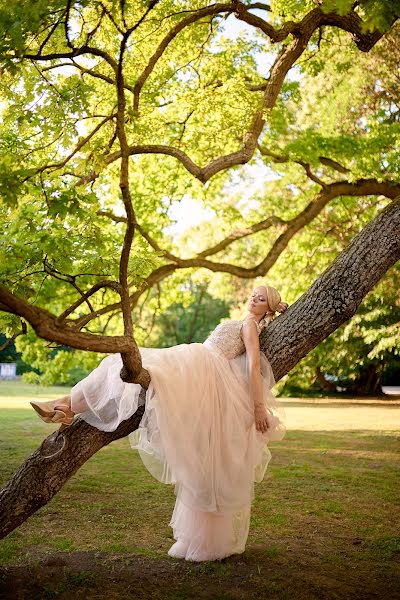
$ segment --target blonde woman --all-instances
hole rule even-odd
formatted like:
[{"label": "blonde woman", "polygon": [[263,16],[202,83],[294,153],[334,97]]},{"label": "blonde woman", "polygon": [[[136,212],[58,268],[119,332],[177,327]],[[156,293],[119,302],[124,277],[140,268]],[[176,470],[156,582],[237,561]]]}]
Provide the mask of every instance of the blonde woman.
[{"label": "blonde woman", "polygon": [[[176,541],[168,552],[170,556],[194,561],[217,560],[244,552],[249,530],[251,503],[254,496],[254,483],[262,480],[271,457],[267,443],[272,440],[280,440],[285,436],[284,410],[270,391],[275,382],[270,364],[260,350],[259,335],[277,314],[287,308],[276,289],[263,285],[255,288],[248,302],[245,319],[224,321],[212,332],[204,343],[183,344],[170,348],[160,349],[140,348],[143,364],[151,376],[151,383],[146,393],[145,411],[138,429],[129,436],[133,448],[137,449],[147,469],[161,482],[175,485],[176,502],[170,523]],[[70,395],[52,402],[30,403],[45,422],[71,424],[76,414],[93,426],[104,431],[112,431],[135,412],[142,401],[139,397],[141,387],[137,384],[124,383],[119,376],[122,365],[120,354],[114,354],[103,359],[99,366],[73,388]]]}]

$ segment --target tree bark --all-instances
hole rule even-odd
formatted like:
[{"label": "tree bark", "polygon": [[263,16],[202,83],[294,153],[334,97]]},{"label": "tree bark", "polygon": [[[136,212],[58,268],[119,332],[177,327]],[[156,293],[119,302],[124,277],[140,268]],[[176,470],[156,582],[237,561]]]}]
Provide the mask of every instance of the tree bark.
[{"label": "tree bark", "polygon": [[[47,504],[66,482],[85,462],[99,450],[113,441],[126,436],[138,427],[144,411],[143,404],[130,419],[123,421],[114,432],[103,432],[89,425],[78,417],[71,426],[62,427],[48,436],[37,450],[33,452],[21,466],[6,486],[0,492],[0,540],[7,535],[43,506]],[[141,397],[144,401],[144,389]]]},{"label": "tree bark", "polygon": [[384,209],[362,230],[354,238],[350,244],[322,274],[305,293],[261,334],[261,347],[270,361],[277,381],[287,373],[307,354],[341,325],[352,317],[364,297],[375,285],[383,275],[400,257],[400,201],[398,197]]},{"label": "tree bark", "polygon": [[[267,328],[261,336],[261,347],[270,361],[277,381],[295,366],[304,356],[344,322],[351,318],[361,301],[385,273],[400,257],[400,201],[396,200],[390,204],[359,233],[349,245],[314,283],[306,293]],[[73,425],[52,433],[32,455],[27,459],[0,494],[0,537],[4,537],[50,500],[77,470],[102,447],[117,439],[127,435],[138,427],[144,410],[142,405],[135,414],[110,433],[101,432],[78,418]]]},{"label": "tree bark", "polygon": [[381,375],[379,372],[378,365],[373,363],[369,363],[371,364],[364,366],[356,379],[353,384],[350,388],[350,391],[358,395],[378,395],[382,394],[381,389]]}]

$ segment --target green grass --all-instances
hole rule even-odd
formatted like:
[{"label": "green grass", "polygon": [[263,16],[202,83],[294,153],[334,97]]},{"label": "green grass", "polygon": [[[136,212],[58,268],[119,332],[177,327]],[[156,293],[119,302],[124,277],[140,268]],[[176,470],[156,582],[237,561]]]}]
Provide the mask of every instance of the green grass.
[{"label": "green grass", "polygon": [[[348,431],[326,432],[289,431],[283,441],[270,445],[273,456],[263,483],[257,484],[246,553],[255,564],[254,582],[273,564],[284,570],[294,565],[296,560],[317,569],[343,569],[344,573],[349,566],[386,573],[400,556],[400,514],[398,502],[399,436],[394,432]],[[161,559],[174,563],[166,554],[173,541],[171,530],[168,526],[175,500],[172,486],[165,486],[153,479],[143,466],[137,453],[131,450],[127,439],[122,439],[104,448],[88,461],[49,503],[0,543],[0,563],[21,565],[58,552],[99,552],[146,557],[150,560]],[[28,406],[30,396],[44,397],[35,386],[0,383],[0,485],[5,484],[15,470],[52,430],[52,426],[45,425]],[[187,567],[194,577],[207,574],[220,578],[231,577],[232,565],[209,562]],[[46,398],[58,397],[60,389],[46,388]]]},{"label": "green grass", "polygon": [[5,380],[0,382],[0,397],[3,401],[8,398],[12,398],[18,401],[22,401],[33,398],[40,399],[50,399],[67,394],[70,389],[64,386],[54,386],[50,387],[37,385],[27,384],[20,381],[9,381]]}]

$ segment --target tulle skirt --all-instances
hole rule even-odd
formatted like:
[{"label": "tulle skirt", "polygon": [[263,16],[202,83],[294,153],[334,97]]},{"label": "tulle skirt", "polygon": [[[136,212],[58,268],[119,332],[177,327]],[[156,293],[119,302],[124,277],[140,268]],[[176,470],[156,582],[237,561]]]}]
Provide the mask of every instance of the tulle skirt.
[{"label": "tulle skirt", "polygon": [[[247,353],[229,360],[210,342],[180,345],[164,349],[140,348],[143,365],[151,374],[151,383],[146,393],[145,411],[138,429],[129,436],[132,447],[138,450],[144,464],[151,474],[161,482],[175,485],[176,502],[170,523],[176,542],[169,551],[170,555],[195,561],[214,560],[244,551],[249,529],[251,503],[254,496],[254,483],[262,480],[271,457],[268,442],[282,439],[285,434],[285,414],[282,406],[270,391],[275,382],[272,370],[264,354],[260,353],[264,401],[268,416],[268,429],[264,434],[255,429],[254,410],[249,394]],[[142,401],[139,397],[141,387],[136,384],[123,383],[119,375],[122,364],[120,354],[107,356],[94,371],[71,390],[72,409],[84,400],[88,408],[80,417],[100,430],[111,431],[135,412]]]}]

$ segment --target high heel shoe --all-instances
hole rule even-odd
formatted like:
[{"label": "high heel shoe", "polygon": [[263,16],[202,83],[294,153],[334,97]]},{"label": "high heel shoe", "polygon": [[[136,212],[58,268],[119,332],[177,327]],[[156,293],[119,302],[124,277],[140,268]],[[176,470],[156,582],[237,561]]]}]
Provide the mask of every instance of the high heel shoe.
[{"label": "high heel shoe", "polygon": [[71,407],[71,401],[70,396],[65,396],[52,401],[44,401],[40,402],[32,401],[30,403],[33,408],[42,420],[47,423],[60,423],[64,425],[71,425],[74,419],[75,413],[72,412]]}]

